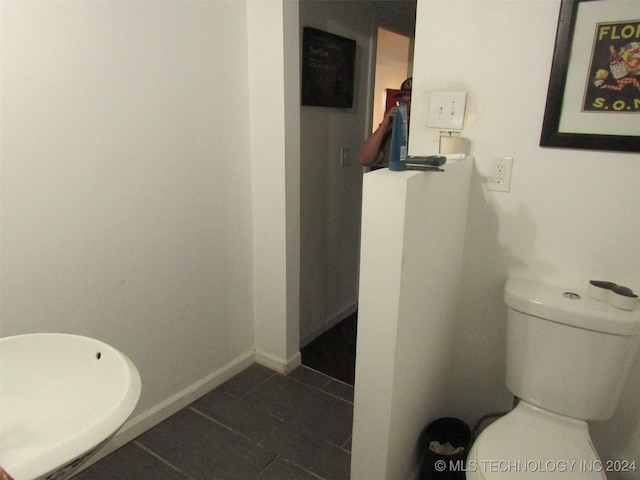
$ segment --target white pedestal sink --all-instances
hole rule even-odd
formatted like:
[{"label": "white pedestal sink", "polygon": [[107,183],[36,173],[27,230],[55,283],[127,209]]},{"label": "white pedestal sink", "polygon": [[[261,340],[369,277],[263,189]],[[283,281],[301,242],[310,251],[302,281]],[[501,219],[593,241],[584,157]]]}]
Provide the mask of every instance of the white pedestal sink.
[{"label": "white pedestal sink", "polygon": [[14,336],[0,339],[0,467],[15,480],[59,480],[66,477],[100,448],[115,434],[131,414],[140,397],[141,383],[137,369],[128,357],[114,348],[98,340],[76,335],[45,333]]}]

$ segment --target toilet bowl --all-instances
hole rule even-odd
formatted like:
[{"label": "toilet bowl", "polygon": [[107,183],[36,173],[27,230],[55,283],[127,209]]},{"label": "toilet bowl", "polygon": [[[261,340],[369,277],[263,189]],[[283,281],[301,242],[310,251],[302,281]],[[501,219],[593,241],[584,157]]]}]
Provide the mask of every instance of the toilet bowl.
[{"label": "toilet bowl", "polygon": [[467,458],[466,475],[467,480],[482,480],[505,479],[519,480],[545,478],[563,480],[606,480],[603,467],[589,436],[587,422],[552,413],[521,401],[512,411],[486,428],[472,447]]},{"label": "toilet bowl", "polygon": [[487,427],[474,442],[469,453],[465,470],[466,480],[536,480],[543,479],[566,480],[606,480],[606,464],[601,462],[590,438],[587,421],[609,419],[615,410],[640,343],[640,310],[625,311],[588,297],[586,290],[570,290],[525,279],[510,278],[505,285],[504,298],[508,307],[507,328],[506,386],[520,401],[514,409]]}]

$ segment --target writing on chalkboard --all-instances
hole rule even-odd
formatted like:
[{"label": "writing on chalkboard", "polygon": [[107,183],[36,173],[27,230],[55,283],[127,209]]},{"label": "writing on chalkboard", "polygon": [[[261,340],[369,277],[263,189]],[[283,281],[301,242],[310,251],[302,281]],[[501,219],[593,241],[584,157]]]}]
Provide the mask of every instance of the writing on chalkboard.
[{"label": "writing on chalkboard", "polygon": [[353,107],[353,95],[355,71],[356,41],[309,27],[303,28],[302,83],[302,105],[348,108]]}]

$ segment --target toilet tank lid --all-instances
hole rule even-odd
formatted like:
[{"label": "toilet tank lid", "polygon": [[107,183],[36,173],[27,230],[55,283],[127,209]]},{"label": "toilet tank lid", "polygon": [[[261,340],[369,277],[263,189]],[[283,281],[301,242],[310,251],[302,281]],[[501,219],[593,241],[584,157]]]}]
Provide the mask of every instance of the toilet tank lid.
[{"label": "toilet tank lid", "polygon": [[[580,328],[620,335],[640,335],[640,310],[636,309],[632,311],[621,310],[603,301],[596,300],[588,296],[586,290],[566,288],[522,278],[512,277],[507,280],[504,291],[504,300],[507,305],[516,311],[548,320]],[[579,298],[566,293],[578,294]]]}]

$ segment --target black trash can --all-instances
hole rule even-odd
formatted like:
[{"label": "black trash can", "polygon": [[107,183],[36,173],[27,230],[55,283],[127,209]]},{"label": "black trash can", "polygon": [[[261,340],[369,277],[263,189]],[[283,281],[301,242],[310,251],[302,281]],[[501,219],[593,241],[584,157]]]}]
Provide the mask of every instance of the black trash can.
[{"label": "black trash can", "polygon": [[434,421],[425,427],[421,434],[419,441],[419,448],[422,455],[422,460],[420,472],[420,480],[465,480],[465,462],[471,442],[472,436],[470,427],[462,420],[451,417],[445,417]]}]

